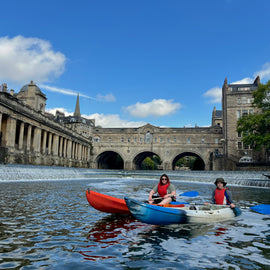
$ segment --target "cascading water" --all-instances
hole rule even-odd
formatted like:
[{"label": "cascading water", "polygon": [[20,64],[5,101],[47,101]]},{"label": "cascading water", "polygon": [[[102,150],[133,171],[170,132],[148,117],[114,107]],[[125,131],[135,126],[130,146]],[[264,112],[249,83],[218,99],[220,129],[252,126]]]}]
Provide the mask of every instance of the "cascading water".
[{"label": "cascading water", "polygon": [[203,183],[214,183],[215,179],[222,176],[229,185],[236,185],[260,187],[270,187],[270,180],[265,176],[264,176],[262,171],[134,171],[112,170],[102,170],[92,169],[76,168],[54,167],[43,166],[23,165],[0,165],[0,181],[21,181],[56,180],[81,179],[91,179],[96,178],[98,179],[103,178],[113,179],[117,178],[140,179],[158,179],[162,173],[166,173],[172,181],[196,182]]}]

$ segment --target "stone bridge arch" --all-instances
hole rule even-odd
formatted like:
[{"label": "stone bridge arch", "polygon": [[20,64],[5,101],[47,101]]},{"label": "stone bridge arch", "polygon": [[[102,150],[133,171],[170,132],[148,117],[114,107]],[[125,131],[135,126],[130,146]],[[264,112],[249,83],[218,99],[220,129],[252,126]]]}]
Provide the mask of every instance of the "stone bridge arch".
[{"label": "stone bridge arch", "polygon": [[195,152],[191,151],[186,151],[181,153],[176,156],[175,157],[172,161],[172,167],[173,171],[175,169],[175,165],[178,160],[183,157],[188,156],[196,157],[197,158],[194,165],[194,170],[205,170],[206,166],[206,162],[204,160],[201,156],[201,155]]},{"label": "stone bridge arch", "polygon": [[137,170],[141,169],[143,160],[148,157],[152,157],[154,155],[158,156],[161,159],[160,155],[159,155],[156,153],[152,151],[145,151],[137,153],[133,159],[132,164],[133,162],[133,167],[136,171]]},{"label": "stone bridge arch", "polygon": [[98,169],[124,169],[124,161],[121,155],[115,151],[105,151],[101,153],[96,157],[95,162]]}]

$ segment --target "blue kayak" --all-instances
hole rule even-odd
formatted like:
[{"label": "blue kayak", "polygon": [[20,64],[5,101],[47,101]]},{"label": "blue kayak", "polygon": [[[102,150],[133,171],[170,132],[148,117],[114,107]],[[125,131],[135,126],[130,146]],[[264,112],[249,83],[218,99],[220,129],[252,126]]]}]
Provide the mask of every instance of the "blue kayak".
[{"label": "blue kayak", "polygon": [[164,207],[150,204],[126,197],[124,198],[129,209],[132,215],[137,219],[142,222],[150,224],[159,225],[165,225],[182,223],[186,223],[187,218],[186,213],[186,212],[178,208]]},{"label": "blue kayak", "polygon": [[146,223],[156,225],[185,224],[183,223],[201,223],[218,222],[233,219],[237,216],[241,215],[241,210],[236,207],[232,209],[226,205],[215,205],[215,204],[204,206],[206,205],[189,205],[187,204],[180,208],[172,207],[166,207],[145,203],[131,198],[125,197],[126,204],[130,211],[133,216],[140,221]]}]

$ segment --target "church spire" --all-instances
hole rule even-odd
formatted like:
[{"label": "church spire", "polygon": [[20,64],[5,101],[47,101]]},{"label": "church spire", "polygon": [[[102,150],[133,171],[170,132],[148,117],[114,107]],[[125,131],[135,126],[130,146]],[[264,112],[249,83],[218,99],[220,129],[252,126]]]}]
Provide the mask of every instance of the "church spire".
[{"label": "church spire", "polygon": [[75,111],[73,115],[79,117],[81,117],[80,109],[79,98],[79,94],[78,92],[77,97],[76,106]]}]

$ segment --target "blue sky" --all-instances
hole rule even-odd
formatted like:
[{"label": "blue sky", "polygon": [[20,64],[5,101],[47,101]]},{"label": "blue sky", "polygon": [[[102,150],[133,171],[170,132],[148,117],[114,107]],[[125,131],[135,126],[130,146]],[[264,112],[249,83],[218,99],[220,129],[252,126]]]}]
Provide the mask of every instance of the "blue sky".
[{"label": "blue sky", "polygon": [[147,123],[158,126],[174,127],[195,126],[211,126],[211,116],[213,108],[221,109],[221,88],[226,77],[229,83],[252,82],[256,75],[260,75],[263,82],[270,80],[270,22],[269,18],[270,0],[191,0],[187,1],[175,0],[122,0],[90,0],[64,1],[60,0],[20,1],[9,0],[1,2],[0,45],[0,83],[7,83],[9,88],[18,92],[22,86],[33,80],[48,97],[46,110],[50,112],[60,109],[69,115],[75,111],[76,95],[80,93],[80,104],[81,112],[84,117],[96,119],[96,124],[105,127],[129,127],[140,126]]}]

